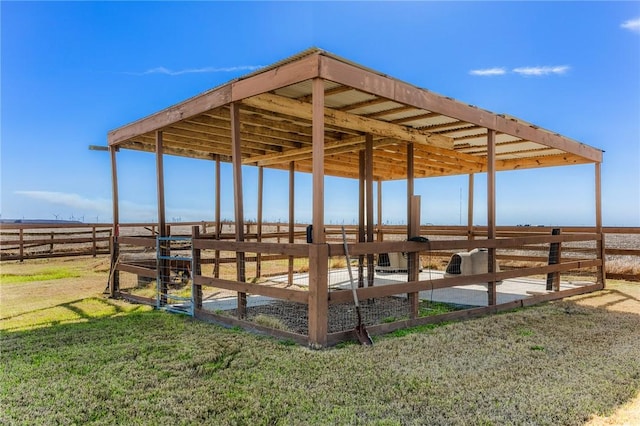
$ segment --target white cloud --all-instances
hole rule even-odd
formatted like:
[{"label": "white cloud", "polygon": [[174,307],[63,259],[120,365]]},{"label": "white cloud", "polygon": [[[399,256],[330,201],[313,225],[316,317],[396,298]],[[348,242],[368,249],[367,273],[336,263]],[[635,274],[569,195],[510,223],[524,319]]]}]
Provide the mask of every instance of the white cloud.
[{"label": "white cloud", "polygon": [[15,191],[16,194],[41,201],[73,208],[82,211],[86,211],[109,212],[111,208],[111,200],[107,199],[89,199],[73,193],[67,193],[51,191]]},{"label": "white cloud", "polygon": [[521,75],[532,76],[542,76],[552,74],[558,74],[556,75],[564,74],[571,68],[565,64],[561,66],[544,66],[528,67],[524,67],[514,68],[513,72]]},{"label": "white cloud", "polygon": [[636,18],[636,19],[627,20],[620,25],[622,29],[627,29],[631,31],[638,32],[640,33],[640,18]]},{"label": "white cloud", "polygon": [[557,75],[565,74],[571,67],[567,65],[562,65],[558,66],[546,66],[524,67],[519,67],[515,68],[510,71],[507,70],[503,67],[498,67],[482,69],[477,69],[469,71],[469,75],[482,76],[498,76],[505,75],[509,73],[513,73],[525,76],[534,76]]},{"label": "white cloud", "polygon": [[172,76],[194,73],[215,73],[224,72],[247,71],[253,71],[263,67],[259,65],[240,65],[242,66],[224,67],[210,67],[196,68],[177,70],[172,70],[162,66],[150,69],[143,72],[128,72],[125,74],[137,75],[162,74]]},{"label": "white cloud", "polygon": [[483,76],[491,76],[502,75],[506,74],[506,70],[500,67],[496,67],[494,68],[480,69],[472,70],[468,73],[472,75]]}]

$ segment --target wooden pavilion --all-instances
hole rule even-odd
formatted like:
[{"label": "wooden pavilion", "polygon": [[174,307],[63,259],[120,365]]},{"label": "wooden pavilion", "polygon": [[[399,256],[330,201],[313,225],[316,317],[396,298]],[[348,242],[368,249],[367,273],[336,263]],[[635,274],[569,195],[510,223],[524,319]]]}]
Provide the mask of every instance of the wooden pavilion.
[{"label": "wooden pavilion", "polygon": [[[596,268],[597,282],[569,292],[557,291],[536,300],[546,300],[604,287],[600,182],[602,151],[507,115],[496,114],[425,90],[364,67],[315,47],[108,133],[108,141],[112,163],[114,228],[119,227],[118,186],[116,160],[119,149],[155,152],[157,171],[159,237],[166,237],[163,155],[167,154],[214,161],[217,167],[216,221],[219,225],[219,162],[231,162],[233,170],[235,241],[221,240],[218,235],[194,235],[193,247],[198,250],[225,250],[234,252],[237,260],[237,280],[226,280],[205,276],[195,264],[193,278],[196,287],[213,286],[238,292],[237,319],[232,321],[201,310],[201,301],[195,301],[195,315],[242,325],[248,292],[307,305],[308,335],[292,337],[320,347],[348,338],[348,332],[328,333],[327,314],[331,304],[349,302],[349,293],[329,291],[327,274],[329,257],[345,253],[339,244],[328,243],[325,219],[325,176],[360,179],[360,232],[356,243],[349,246],[353,255],[367,257],[370,267],[377,252],[409,252],[410,264],[407,282],[397,287],[368,285],[357,290],[362,299],[381,297],[404,292],[413,305],[407,319],[370,328],[375,334],[428,321],[416,315],[418,291],[477,282],[487,282],[488,305],[474,313],[512,308],[516,305],[496,303],[496,282],[518,275],[512,271],[496,271],[496,249],[526,244],[592,240],[597,247],[593,258],[528,269],[524,274],[553,273],[580,268]],[[381,241],[375,237],[373,183],[378,183],[378,211],[381,211],[380,183],[389,180],[407,180],[407,238],[421,234],[419,198],[414,195],[414,179],[419,178],[467,174],[469,181],[468,241],[433,241],[429,249],[470,249],[485,246],[489,251],[488,272],[474,277],[459,277],[427,281],[420,279],[415,264],[425,245],[414,241]],[[593,234],[498,238],[495,217],[495,176],[498,171],[582,164],[594,164],[595,226]],[[242,166],[257,166],[259,171],[258,223],[262,220],[262,171],[264,167],[312,174],[312,218],[308,242],[283,244],[245,239],[244,228]],[[245,253],[306,257],[309,263],[309,283],[307,292],[248,283],[243,269]],[[473,202],[473,176],[478,173],[487,173],[487,212],[486,240],[471,239]],[[136,272],[135,267],[117,264],[119,244],[133,244],[132,239],[115,238],[113,258],[115,266],[110,283],[112,295],[119,295],[118,271]]]}]

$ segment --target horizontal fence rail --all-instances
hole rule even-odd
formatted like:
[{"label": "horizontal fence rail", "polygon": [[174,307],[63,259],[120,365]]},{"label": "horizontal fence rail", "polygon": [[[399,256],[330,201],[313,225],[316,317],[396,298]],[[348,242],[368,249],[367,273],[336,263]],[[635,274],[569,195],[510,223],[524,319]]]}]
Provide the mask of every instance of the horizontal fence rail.
[{"label": "horizontal fence rail", "polygon": [[[89,255],[96,256],[110,253],[114,233],[111,224],[2,223],[0,227],[0,260],[4,261]],[[606,259],[607,278],[640,281],[640,227],[603,227]],[[286,223],[265,223],[260,227],[255,223],[245,223],[245,244],[269,243],[271,249],[259,246],[248,246],[246,252],[263,252],[262,260],[278,258],[275,252],[282,251],[282,258],[292,254],[290,250],[305,250],[289,245],[290,237],[298,245],[306,243],[306,224],[296,224],[291,234]],[[433,244],[431,256],[442,261],[457,252],[454,241],[471,239],[481,241],[487,237],[487,228],[482,226],[439,226],[429,225],[420,227],[420,234],[428,238]],[[223,222],[218,225],[214,222],[181,222],[169,224],[171,235],[190,235],[192,225],[200,227],[202,248],[216,248],[223,242],[232,242],[235,238],[235,228],[233,222]],[[118,243],[130,247],[132,251],[142,252],[154,249],[158,227],[153,223],[128,223],[119,225]],[[534,240],[528,240],[531,244],[511,252],[504,250],[498,253],[497,260],[515,265],[519,262],[537,261],[542,262],[547,260],[546,248],[532,244]],[[552,227],[540,226],[502,226],[497,228],[499,238],[541,237],[548,242]],[[563,256],[578,256],[592,248],[576,243],[569,242],[573,235],[595,232],[593,227],[569,227],[561,227],[563,235]],[[406,225],[384,225],[375,228],[374,237],[378,243],[407,240]],[[326,228],[327,242],[339,244],[341,240],[341,226],[328,224]],[[347,224],[346,229],[351,240],[357,239],[358,226]],[[218,259],[220,263],[234,262],[234,259]],[[245,260],[257,261],[256,255]],[[488,247],[485,243],[474,247]],[[274,242],[282,245],[274,247]]]},{"label": "horizontal fence rail", "polygon": [[111,225],[101,224],[9,224],[3,223],[0,227],[0,260],[4,261],[62,257],[79,256],[88,256],[108,255],[111,251],[113,231]]}]

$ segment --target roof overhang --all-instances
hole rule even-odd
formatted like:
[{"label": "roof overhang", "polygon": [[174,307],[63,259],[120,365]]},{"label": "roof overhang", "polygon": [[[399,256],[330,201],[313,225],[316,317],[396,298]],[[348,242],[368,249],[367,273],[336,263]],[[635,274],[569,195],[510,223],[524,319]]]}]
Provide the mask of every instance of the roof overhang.
[{"label": "roof overhang", "polygon": [[358,177],[359,152],[365,148],[365,134],[373,135],[374,155],[374,179],[386,180],[407,178],[406,155],[408,143],[414,144],[414,177],[440,176],[486,172],[488,128],[496,133],[496,170],[506,170],[601,162],[602,151],[510,116],[497,114],[433,93],[363,67],[319,49],[310,49],[278,63],[208,91],[108,133],[109,146],[155,152],[155,132],[162,130],[164,153],[196,158],[231,160],[230,103],[237,102],[240,106],[242,164],[288,169],[293,161],[297,171],[311,172],[311,81],[315,78],[323,78],[325,91],[325,174],[346,177]]}]

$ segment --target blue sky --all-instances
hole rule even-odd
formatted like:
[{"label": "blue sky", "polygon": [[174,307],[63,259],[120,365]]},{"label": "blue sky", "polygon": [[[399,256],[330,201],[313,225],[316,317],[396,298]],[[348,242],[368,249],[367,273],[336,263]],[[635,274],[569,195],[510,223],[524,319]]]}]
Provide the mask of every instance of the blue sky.
[{"label": "blue sky", "polygon": [[[0,3],[1,23],[1,218],[83,219],[87,221],[111,221],[111,183],[108,153],[87,150],[88,145],[106,145],[107,132],[251,71],[315,46],[410,83],[498,113],[507,113],[603,150],[603,221],[608,226],[640,226],[640,2],[389,2],[257,2],[93,2],[4,2]],[[501,173],[497,175],[497,224],[594,225],[594,166],[590,165]],[[212,220],[214,216],[214,168],[212,162],[165,157],[168,219]],[[119,155],[121,216],[124,221],[147,221],[156,219],[155,171],[153,155],[123,150]],[[466,224],[467,176],[417,180],[416,193],[422,196],[422,223]],[[352,224],[357,216],[357,182],[327,178],[327,222]],[[265,220],[287,220],[287,173],[266,170],[265,175]],[[383,222],[398,223],[405,221],[405,181],[383,184]],[[310,175],[296,174],[296,208],[298,221],[310,220]],[[244,168],[246,219],[256,219],[256,168]],[[475,224],[486,224],[485,175],[476,176]],[[222,217],[233,218],[233,203],[229,165],[223,165]]]}]

